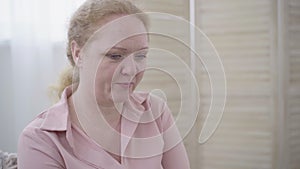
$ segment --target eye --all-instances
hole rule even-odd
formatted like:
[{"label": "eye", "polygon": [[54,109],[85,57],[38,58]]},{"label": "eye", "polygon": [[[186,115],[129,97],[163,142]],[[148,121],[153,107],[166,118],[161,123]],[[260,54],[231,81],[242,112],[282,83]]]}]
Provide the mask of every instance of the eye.
[{"label": "eye", "polygon": [[138,54],[140,55],[136,55],[135,58],[139,59],[143,59],[147,57],[146,56],[145,54]]},{"label": "eye", "polygon": [[135,60],[142,60],[146,59],[147,55],[147,53],[141,52],[143,53],[138,53],[134,56],[135,58]]},{"label": "eye", "polygon": [[123,56],[120,54],[106,54],[105,56],[115,61],[118,61],[123,59]]}]

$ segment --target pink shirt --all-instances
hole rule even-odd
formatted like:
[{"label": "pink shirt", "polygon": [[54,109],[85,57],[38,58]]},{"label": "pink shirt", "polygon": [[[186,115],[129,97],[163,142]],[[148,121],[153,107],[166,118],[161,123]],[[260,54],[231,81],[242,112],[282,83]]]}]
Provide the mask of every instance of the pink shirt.
[{"label": "pink shirt", "polygon": [[[56,104],[36,117],[23,131],[19,138],[18,153],[18,169],[95,169],[160,169],[189,169],[189,161],[183,143],[181,142],[174,144],[174,137],[180,137],[176,127],[175,134],[167,135],[164,136],[162,142],[155,145],[155,148],[148,145],[143,146],[138,148],[138,152],[147,151],[161,147],[161,153],[153,156],[140,158],[125,157],[121,157],[121,164],[116,160],[106,151],[92,139],[87,136],[84,132],[74,125],[70,121],[67,99],[71,94],[71,88],[66,88],[62,95],[61,100]],[[174,123],[174,121],[169,109],[162,100],[145,93],[135,93],[134,97],[138,103],[149,106],[153,112],[160,113],[158,117],[153,121],[145,123],[134,122],[122,117],[121,124],[121,131],[128,134],[128,136],[137,138],[141,137],[143,138],[167,131]],[[135,149],[130,139],[122,139],[121,146],[126,151],[131,151]],[[138,116],[148,115],[149,111],[145,111]],[[170,147],[167,145],[176,145]],[[166,149],[169,151],[164,151]]]}]

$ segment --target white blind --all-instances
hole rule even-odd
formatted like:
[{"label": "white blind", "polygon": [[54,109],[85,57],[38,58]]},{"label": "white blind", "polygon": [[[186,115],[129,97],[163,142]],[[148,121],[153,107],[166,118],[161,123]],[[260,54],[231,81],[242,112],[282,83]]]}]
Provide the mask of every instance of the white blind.
[{"label": "white blind", "polygon": [[[255,168],[264,169],[269,169],[274,168],[273,163],[274,149],[273,151],[274,138],[273,121],[274,105],[273,101],[274,95],[272,91],[275,85],[272,76],[272,60],[275,58],[272,55],[272,42],[274,34],[272,34],[272,0],[253,0],[249,1],[231,0],[216,0],[212,1],[202,0],[196,0],[196,23],[209,37],[219,53],[225,68],[228,89],[226,106],[221,124],[211,139],[203,145],[198,146],[198,160],[194,168],[213,169],[251,169]],[[197,63],[198,80],[200,84],[201,96],[202,101],[201,108],[202,112],[207,112],[210,101],[210,86],[208,80],[208,76],[201,63]],[[201,44],[201,40],[196,44],[201,50],[202,55],[208,54],[207,47]],[[203,124],[204,117],[208,114],[203,113],[200,117],[198,123]]]},{"label": "white blind", "polygon": [[288,139],[287,137],[288,143],[288,157],[289,157],[288,161],[290,169],[300,169],[300,1],[298,0],[286,0],[287,6],[287,33],[286,48],[287,46],[286,54],[286,58],[287,56],[289,61],[288,64],[288,71],[289,77],[288,75],[287,101],[287,131]]}]

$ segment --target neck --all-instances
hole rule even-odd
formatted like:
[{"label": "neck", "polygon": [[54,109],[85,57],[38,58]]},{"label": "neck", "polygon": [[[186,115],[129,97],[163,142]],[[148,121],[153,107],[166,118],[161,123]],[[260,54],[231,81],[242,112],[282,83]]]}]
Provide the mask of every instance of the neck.
[{"label": "neck", "polygon": [[85,126],[88,124],[83,124],[85,120],[91,121],[95,123],[99,123],[93,119],[98,119],[102,116],[106,122],[107,123],[112,127],[117,130],[119,130],[118,127],[120,123],[121,116],[121,112],[123,104],[120,103],[115,105],[101,105],[97,104],[95,100],[94,100],[85,92],[80,92],[80,90],[77,90],[76,92],[71,95],[68,99],[68,104],[70,113],[71,121],[76,124],[76,125],[82,129],[84,128],[81,126]]}]

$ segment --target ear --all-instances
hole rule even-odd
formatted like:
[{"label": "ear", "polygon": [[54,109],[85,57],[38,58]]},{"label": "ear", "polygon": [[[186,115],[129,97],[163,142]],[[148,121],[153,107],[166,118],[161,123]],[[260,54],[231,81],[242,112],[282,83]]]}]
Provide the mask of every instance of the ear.
[{"label": "ear", "polygon": [[81,48],[80,47],[75,40],[72,40],[71,45],[72,57],[74,62],[77,67],[81,67],[82,65],[82,55],[81,57],[80,52]]}]

